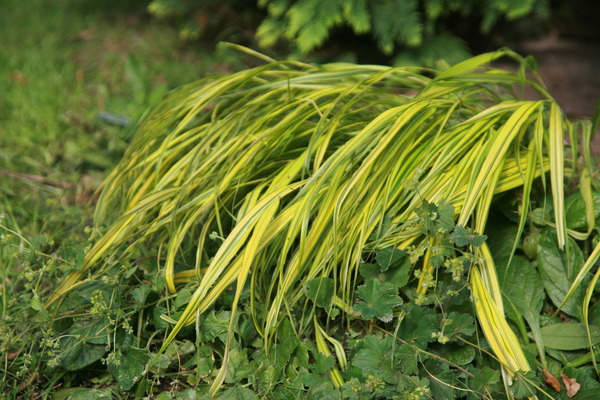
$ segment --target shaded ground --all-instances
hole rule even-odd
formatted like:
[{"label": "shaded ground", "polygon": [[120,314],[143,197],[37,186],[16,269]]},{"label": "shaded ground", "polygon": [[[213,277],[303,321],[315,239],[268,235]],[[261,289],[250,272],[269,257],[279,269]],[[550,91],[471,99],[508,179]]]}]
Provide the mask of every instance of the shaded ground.
[{"label": "shaded ground", "polygon": [[[522,42],[517,50],[522,54],[531,54],[537,59],[540,73],[547,85],[550,92],[556,99],[568,116],[575,119],[592,117],[597,103],[600,99],[600,41],[596,40],[576,39],[566,39],[560,38],[555,35],[550,35],[537,40]],[[596,132],[592,145],[594,155],[600,155],[600,132]]]}]

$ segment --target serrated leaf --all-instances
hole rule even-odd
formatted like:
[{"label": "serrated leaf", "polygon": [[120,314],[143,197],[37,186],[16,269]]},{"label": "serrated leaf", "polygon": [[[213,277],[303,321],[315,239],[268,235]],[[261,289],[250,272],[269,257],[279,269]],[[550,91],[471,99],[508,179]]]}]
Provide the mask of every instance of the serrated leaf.
[{"label": "serrated leaf", "polygon": [[333,279],[326,277],[317,277],[319,278],[314,278],[308,281],[304,284],[304,291],[305,295],[309,298],[318,306],[324,308],[330,308],[332,300],[335,291],[335,287]]},{"label": "serrated leaf", "polygon": [[479,235],[475,233],[471,230],[460,225],[456,225],[453,232],[450,236],[450,239],[459,247],[463,247],[469,245],[476,247],[480,247],[484,243],[487,238],[487,235]]},{"label": "serrated leaf", "polygon": [[390,321],[393,317],[392,312],[392,308],[402,304],[402,300],[397,294],[397,290],[393,284],[389,283],[382,283],[377,279],[370,278],[364,284],[358,287],[357,292],[358,296],[361,300],[354,306],[354,310],[359,313],[363,319],[370,319],[375,317],[380,319]]},{"label": "serrated leaf", "polygon": [[[498,369],[493,369],[484,366],[484,367],[472,370],[473,375],[471,388],[476,391],[476,393],[494,392],[500,388],[500,373]],[[481,397],[479,396],[470,395],[469,398],[474,399],[478,399]]]},{"label": "serrated leaf", "polygon": [[315,363],[313,366],[314,370],[320,374],[324,374],[330,371],[335,365],[335,361],[334,357],[330,355],[328,356],[318,352],[314,353]]},{"label": "serrated leaf", "polygon": [[475,325],[473,317],[470,315],[456,312],[452,312],[446,318],[452,321],[444,328],[444,332],[448,335],[455,336],[459,335],[464,336],[471,336],[475,331]]},{"label": "serrated leaf", "polygon": [[431,379],[429,385],[431,396],[435,399],[439,399],[452,400],[456,398],[456,394],[454,388],[455,384],[454,380],[455,376],[450,370],[448,364],[437,359],[430,359],[425,362],[425,368],[431,376],[435,376],[436,379]]},{"label": "serrated leaf", "polygon": [[356,354],[352,360],[352,365],[363,370],[363,375],[375,374],[382,377],[387,383],[393,383],[396,381],[397,367],[401,359],[394,354],[393,338],[387,335],[382,339],[372,335],[367,335],[363,340],[361,349]]},{"label": "serrated leaf", "polygon": [[359,271],[361,275],[367,280],[367,278],[372,278],[377,279],[383,283],[388,282],[392,284],[397,288],[404,287],[408,281],[412,265],[408,257],[403,259],[400,263],[396,263],[393,268],[388,269],[387,271],[383,272],[378,264],[367,264],[361,265]]},{"label": "serrated leaf", "polygon": [[[394,358],[399,360],[399,366],[402,372],[409,375],[413,375],[418,374],[419,370],[418,363],[419,359],[419,355],[418,351],[410,346],[404,345],[400,345],[395,348],[394,353]],[[424,353],[420,360],[422,360],[427,357]]]},{"label": "serrated leaf", "polygon": [[438,205],[423,200],[423,204],[418,208],[415,211],[423,224],[426,232],[430,234],[436,234],[439,230],[446,231],[451,231],[454,226],[453,218],[455,211],[453,206],[442,202]]},{"label": "serrated leaf", "polygon": [[234,348],[229,350],[229,361],[227,365],[227,374],[225,380],[226,383],[233,384],[238,383],[243,380],[247,378],[256,371],[256,366],[252,363],[250,363],[246,354],[242,349]]},{"label": "serrated leaf", "polygon": [[132,296],[137,306],[143,306],[149,293],[151,290],[151,286],[146,284],[144,284],[135,288],[132,292]]},{"label": "serrated leaf", "polygon": [[[584,349],[589,347],[588,339],[585,324],[570,322],[568,323],[562,323],[547,325],[541,328],[541,333],[545,346],[549,348],[561,350],[575,350]],[[600,327],[589,325],[592,344],[600,343]]]},{"label": "serrated leaf", "polygon": [[307,394],[307,400],[340,400],[340,394],[333,385],[331,381],[324,381],[310,387]]},{"label": "serrated leaf", "polygon": [[406,314],[398,330],[398,337],[421,348],[431,341],[435,340],[432,336],[438,329],[436,312],[428,308],[419,307],[408,303],[404,308]]},{"label": "serrated leaf", "polygon": [[533,396],[535,395],[537,391],[535,385],[540,386],[537,378],[534,371],[530,371],[524,372],[520,371],[513,378],[513,384],[509,388],[510,392],[513,394],[515,399],[520,399]]}]

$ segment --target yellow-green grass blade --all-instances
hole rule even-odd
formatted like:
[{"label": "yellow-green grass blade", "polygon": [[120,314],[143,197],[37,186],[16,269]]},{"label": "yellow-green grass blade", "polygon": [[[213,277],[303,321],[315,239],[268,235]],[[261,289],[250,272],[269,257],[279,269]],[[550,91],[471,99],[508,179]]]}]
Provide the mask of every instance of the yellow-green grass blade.
[{"label": "yellow-green grass blade", "polygon": [[550,106],[549,137],[549,155],[551,167],[551,181],[557,237],[559,248],[563,249],[566,241],[566,222],[564,210],[564,148],[563,143],[564,139],[563,134],[562,114],[556,103],[552,102]]},{"label": "yellow-green grass blade", "polygon": [[530,367],[523,353],[516,336],[506,321],[502,312],[493,299],[482,279],[478,268],[471,268],[471,282],[476,313],[484,334],[491,348],[498,359],[512,376],[518,371],[529,371]]}]

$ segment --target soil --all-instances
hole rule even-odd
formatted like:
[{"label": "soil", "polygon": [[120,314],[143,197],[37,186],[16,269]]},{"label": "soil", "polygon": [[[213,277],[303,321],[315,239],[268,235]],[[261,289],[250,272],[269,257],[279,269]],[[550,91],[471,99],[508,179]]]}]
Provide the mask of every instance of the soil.
[{"label": "soil", "polygon": [[[600,100],[600,41],[582,38],[574,39],[566,39],[551,34],[536,40],[520,42],[517,50],[524,55],[533,55],[537,60],[539,67],[539,71],[549,90],[566,113],[572,119],[588,119],[593,116],[596,106]],[[600,156],[600,130],[597,130],[592,143],[593,154]]]}]

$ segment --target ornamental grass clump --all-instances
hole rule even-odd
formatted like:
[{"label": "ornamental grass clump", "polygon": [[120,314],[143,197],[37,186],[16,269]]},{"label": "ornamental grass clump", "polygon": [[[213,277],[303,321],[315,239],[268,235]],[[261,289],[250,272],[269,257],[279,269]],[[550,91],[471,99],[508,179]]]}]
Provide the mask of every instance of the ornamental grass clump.
[{"label": "ornamental grass clump", "polygon": [[[314,339],[319,350],[326,355],[333,347],[339,368],[345,368],[345,356],[340,342],[328,335],[319,314],[338,308],[350,319],[356,316],[357,288],[363,281],[359,269],[368,256],[391,250],[411,253],[414,290],[389,303],[391,314],[380,315],[363,305],[362,310],[386,322],[402,313],[402,302],[424,303],[436,279],[442,236],[453,238],[452,244],[470,254],[452,273],[470,279],[477,318],[493,353],[505,370],[507,378],[531,368],[505,318],[494,263],[483,237],[493,200],[502,193],[522,186],[522,215],[519,226],[522,233],[534,179],[541,178],[552,197],[557,240],[561,248],[567,239],[563,199],[563,177],[580,172],[574,162],[564,166],[564,132],[576,143],[576,126],[567,121],[528,61],[506,49],[473,58],[441,71],[417,68],[343,64],[317,66],[294,62],[276,62],[223,76],[210,77],[177,90],[143,120],[123,160],[105,181],[94,219],[102,234],[85,257],[82,267],[70,274],[57,289],[49,303],[55,302],[87,280],[90,272],[102,274],[140,248],[153,251],[169,292],[176,293],[180,284],[194,282],[195,291],[162,346],[166,349],[183,327],[204,313],[226,291],[232,295],[230,337],[242,293],[246,290],[254,324],[268,348],[282,319],[290,319],[297,335]],[[490,67],[490,62],[506,56],[519,63],[518,73]],[[305,307],[320,300],[306,288],[321,289],[313,283],[322,282],[330,292],[319,307]],[[520,95],[527,86],[537,93],[536,100],[526,100]],[[213,382],[213,393],[225,379],[225,367]],[[329,374],[336,385],[343,384],[337,368]],[[299,321],[296,310],[303,309],[310,316]],[[575,145],[568,154],[573,161],[578,158]],[[225,365],[229,357],[227,349],[222,357]]]}]

